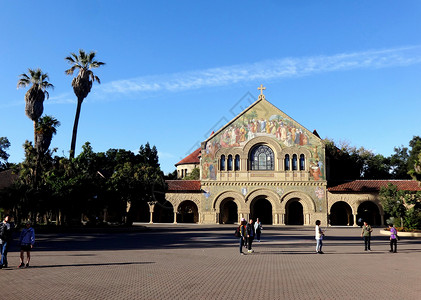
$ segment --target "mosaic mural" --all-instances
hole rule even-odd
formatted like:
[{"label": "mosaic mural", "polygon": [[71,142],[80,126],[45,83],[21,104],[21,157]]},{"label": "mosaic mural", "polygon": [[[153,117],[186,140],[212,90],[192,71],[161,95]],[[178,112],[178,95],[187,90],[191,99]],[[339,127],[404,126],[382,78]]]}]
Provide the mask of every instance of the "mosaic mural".
[{"label": "mosaic mural", "polygon": [[205,152],[202,156],[202,179],[216,180],[216,175],[218,167],[218,159],[215,154],[220,148],[231,148],[235,147],[242,148],[248,142],[254,138],[263,136],[271,138],[278,142],[282,148],[295,146],[306,147],[313,156],[308,161],[310,165],[310,174],[314,180],[323,180],[324,157],[320,140],[297,123],[289,118],[279,110],[266,101],[262,101],[255,104],[254,106],[247,110],[234,121],[219,132],[206,143]]}]

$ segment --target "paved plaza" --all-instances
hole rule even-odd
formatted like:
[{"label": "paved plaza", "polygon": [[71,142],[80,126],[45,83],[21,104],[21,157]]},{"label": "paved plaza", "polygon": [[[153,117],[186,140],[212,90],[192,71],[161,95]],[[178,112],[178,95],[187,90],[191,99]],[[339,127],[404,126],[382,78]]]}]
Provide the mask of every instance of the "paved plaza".
[{"label": "paved plaza", "polygon": [[146,225],[148,230],[117,231],[111,230],[90,231],[86,233],[38,233],[36,247],[32,253],[31,268],[18,269],[18,254],[16,244],[9,254],[9,268],[1,270],[0,287],[1,299],[227,299],[421,299],[421,239],[401,239],[398,245],[398,254],[389,254],[388,237],[379,234],[380,229],[376,228],[372,242],[372,252],[364,252],[359,228],[328,228],[323,250],[325,254],[315,254],[314,229],[309,227],[291,227],[265,226],[261,243],[254,243],[255,253],[240,256],[237,239],[234,235],[235,225],[206,226],[198,225],[157,225]]}]

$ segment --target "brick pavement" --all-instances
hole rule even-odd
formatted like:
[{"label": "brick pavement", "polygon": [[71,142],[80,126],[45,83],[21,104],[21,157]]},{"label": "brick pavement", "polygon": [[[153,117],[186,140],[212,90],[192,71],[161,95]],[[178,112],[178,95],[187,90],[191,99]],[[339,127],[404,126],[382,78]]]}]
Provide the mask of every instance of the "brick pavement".
[{"label": "brick pavement", "polygon": [[323,250],[325,255],[315,254],[315,243],[312,227],[285,227],[265,226],[262,237],[262,242],[254,244],[255,253],[239,256],[237,239],[233,235],[235,226],[163,225],[150,225],[151,230],[146,232],[67,234],[39,234],[37,246],[32,255],[31,268],[17,270],[18,256],[16,249],[8,254],[11,268],[0,270],[0,294],[2,299],[223,299],[421,299],[421,239],[401,239],[397,254],[389,254],[387,237],[378,235],[379,229],[375,230],[372,243],[373,252],[364,252],[359,228],[328,228]]}]

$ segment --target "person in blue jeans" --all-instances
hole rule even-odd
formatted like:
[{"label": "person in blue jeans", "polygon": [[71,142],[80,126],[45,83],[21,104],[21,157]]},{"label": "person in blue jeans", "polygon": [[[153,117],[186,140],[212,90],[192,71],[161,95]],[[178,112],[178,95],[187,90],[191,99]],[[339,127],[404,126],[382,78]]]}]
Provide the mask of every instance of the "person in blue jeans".
[{"label": "person in blue jeans", "polygon": [[319,220],[317,220],[315,224],[316,224],[315,231],[315,238],[317,243],[316,244],[316,253],[320,254],[324,254],[324,252],[322,250],[323,242],[322,242],[324,235],[324,233],[320,226],[321,225],[321,221]]},{"label": "person in blue jeans", "polygon": [[10,222],[10,216],[6,215],[4,218],[3,222],[0,223],[0,227],[2,234],[0,237],[0,248],[1,252],[0,269],[4,267],[7,268],[8,266],[7,256],[8,250],[9,249],[12,236],[12,228]]}]

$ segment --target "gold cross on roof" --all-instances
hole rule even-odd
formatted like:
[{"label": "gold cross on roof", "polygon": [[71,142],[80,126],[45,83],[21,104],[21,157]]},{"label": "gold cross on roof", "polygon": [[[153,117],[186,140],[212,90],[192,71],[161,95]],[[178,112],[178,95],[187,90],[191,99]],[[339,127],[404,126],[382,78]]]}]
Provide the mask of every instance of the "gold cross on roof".
[{"label": "gold cross on roof", "polygon": [[262,83],[261,86],[257,88],[257,89],[261,91],[260,95],[263,95],[263,90],[267,89],[265,88],[267,87],[263,87]]},{"label": "gold cross on roof", "polygon": [[258,97],[258,101],[259,100],[265,99],[265,97],[263,93],[263,90],[267,89],[261,84],[259,88],[258,86],[258,91],[259,89],[261,93],[260,94]]}]

